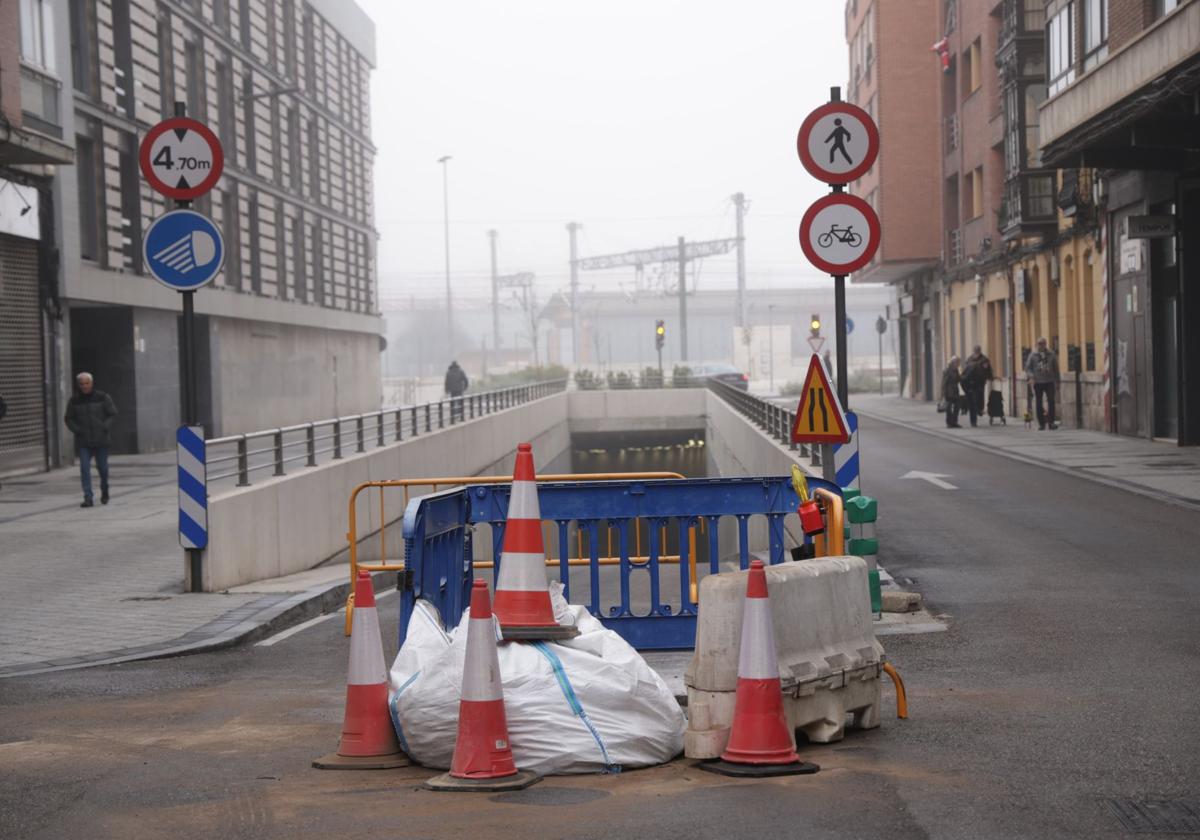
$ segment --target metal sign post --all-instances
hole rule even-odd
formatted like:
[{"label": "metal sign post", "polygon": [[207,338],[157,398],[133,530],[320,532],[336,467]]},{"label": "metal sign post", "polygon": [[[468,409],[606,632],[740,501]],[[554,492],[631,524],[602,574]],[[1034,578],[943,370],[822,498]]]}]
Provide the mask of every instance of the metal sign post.
[{"label": "metal sign post", "polygon": [[811,264],[833,276],[835,294],[836,388],[842,408],[848,407],[848,329],[845,292],[846,276],[868,264],[877,250],[881,234],[879,220],[873,208],[863,199],[845,193],[845,185],[869,171],[879,153],[879,134],[873,119],[861,107],[841,102],[840,87],[832,87],[830,102],[817,108],[804,121],[797,137],[797,150],[802,163],[811,174],[830,185],[831,193],[815,202],[804,215],[800,228],[800,245]]},{"label": "metal sign post", "polygon": [[179,348],[182,371],[182,425],[178,433],[179,483],[179,540],[187,553],[191,592],[202,591],[202,557],[207,541],[206,487],[202,477],[204,469],[204,430],[199,425],[198,386],[196,369],[194,291],[212,281],[221,269],[226,251],[220,231],[209,218],[190,209],[191,201],[211,190],[222,174],[224,158],[218,139],[208,127],[186,116],[186,104],[176,101],[173,116],[152,127],[143,138],[138,152],[142,174],[153,189],[173,200],[175,208],[152,222],[143,238],[144,264],[155,279],[183,296]]}]

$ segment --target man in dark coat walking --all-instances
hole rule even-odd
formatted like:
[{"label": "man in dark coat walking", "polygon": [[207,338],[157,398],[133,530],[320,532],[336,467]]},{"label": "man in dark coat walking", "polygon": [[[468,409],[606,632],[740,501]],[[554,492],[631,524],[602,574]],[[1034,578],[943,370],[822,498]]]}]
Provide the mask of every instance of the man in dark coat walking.
[{"label": "man in dark coat walking", "polygon": [[94,388],[94,378],[90,373],[82,372],[76,376],[77,390],[68,403],[64,418],[65,423],[75,437],[75,444],[79,459],[80,475],[84,501],[80,506],[86,508],[94,507],[91,475],[91,463],[94,457],[100,477],[101,504],[107,504],[110,498],[109,489],[108,455],[110,443],[110,429],[118,412],[113,401],[109,395]]},{"label": "man in dark coat walking", "polygon": [[993,372],[990,360],[982,352],[981,346],[976,345],[971,354],[963,365],[961,375],[961,385],[965,394],[966,406],[969,416],[971,426],[977,426],[977,417],[984,412],[984,390],[993,377]]},{"label": "man in dark coat walking", "polygon": [[451,422],[454,422],[455,416],[463,420],[463,406],[461,398],[468,388],[468,378],[465,372],[459,365],[455,359],[448,368],[445,376],[444,385],[445,391],[452,397],[451,412]]}]

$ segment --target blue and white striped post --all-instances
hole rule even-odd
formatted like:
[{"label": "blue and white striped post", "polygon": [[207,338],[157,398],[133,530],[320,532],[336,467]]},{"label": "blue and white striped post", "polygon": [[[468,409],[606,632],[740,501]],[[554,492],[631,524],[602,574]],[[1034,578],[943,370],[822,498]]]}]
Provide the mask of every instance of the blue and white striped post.
[{"label": "blue and white striped post", "polygon": [[[184,549],[198,550],[206,548],[208,539],[206,450],[203,426],[180,426],[177,431],[177,457],[179,520],[179,542]],[[198,582],[193,581],[193,591]]]},{"label": "blue and white striped post", "polygon": [[850,431],[850,441],[845,444],[833,444],[833,451],[834,467],[837,485],[842,488],[855,489],[860,489],[860,469],[858,423],[856,412],[847,410],[845,414],[847,425]]}]

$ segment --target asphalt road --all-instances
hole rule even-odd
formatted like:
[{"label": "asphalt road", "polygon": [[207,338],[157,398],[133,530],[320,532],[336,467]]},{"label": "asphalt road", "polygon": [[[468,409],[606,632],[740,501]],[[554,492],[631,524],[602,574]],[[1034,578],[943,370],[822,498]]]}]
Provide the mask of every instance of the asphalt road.
[{"label": "asphalt road", "polygon": [[[1200,799],[1200,727],[1194,719],[1200,680],[1197,560],[1200,519],[1190,512],[865,418],[862,431],[865,488],[881,499],[882,560],[898,579],[913,579],[933,612],[950,615],[948,632],[884,640],[909,687],[911,718],[897,722],[888,705],[881,730],[850,734],[841,744],[803,748],[824,770],[815,776],[740,782],[696,771],[688,761],[612,776],[554,778],[521,793],[492,796],[436,794],[417,789],[430,772],[417,767],[369,774],[310,770],[309,761],[337,745],[347,652],[337,619],[325,621],[273,646],[0,681],[0,838],[276,837],[505,838],[753,837],[1128,838],[1106,799]],[[957,491],[899,477],[914,469],[945,474]],[[384,636],[394,649],[395,598],[386,600]]]}]

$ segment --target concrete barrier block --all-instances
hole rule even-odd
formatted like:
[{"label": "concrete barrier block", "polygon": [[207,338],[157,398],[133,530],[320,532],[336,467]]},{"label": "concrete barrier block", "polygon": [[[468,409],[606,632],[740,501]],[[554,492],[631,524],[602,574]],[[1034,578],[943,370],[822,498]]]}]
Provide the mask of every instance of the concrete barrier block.
[{"label": "concrete barrier block", "polygon": [[[787,716],[791,728],[803,730],[812,742],[825,743],[841,739],[849,716],[855,726],[871,729],[879,725],[880,676],[884,650],[874,637],[865,562],[861,558],[845,556],[768,566],[767,570],[777,654]],[[694,657],[685,674],[690,719],[684,751],[689,758],[711,758],[723,751],[733,717],[747,572],[733,572],[705,577],[700,586],[700,608]]]}]

